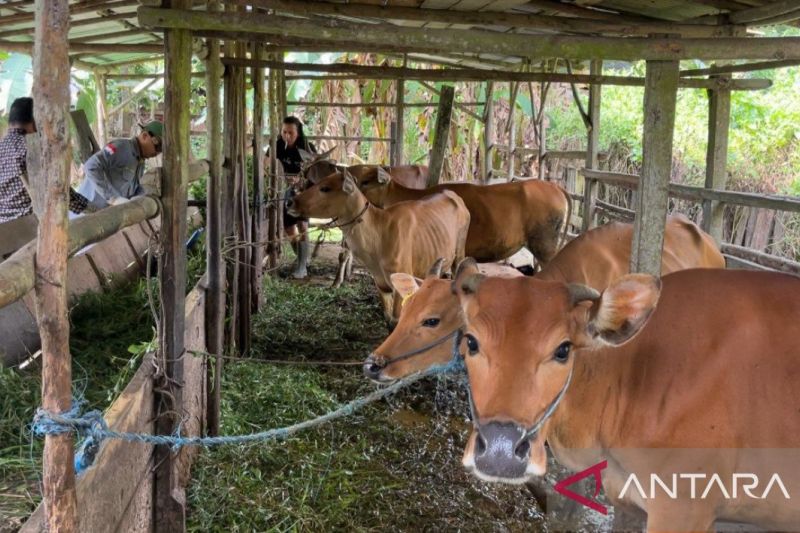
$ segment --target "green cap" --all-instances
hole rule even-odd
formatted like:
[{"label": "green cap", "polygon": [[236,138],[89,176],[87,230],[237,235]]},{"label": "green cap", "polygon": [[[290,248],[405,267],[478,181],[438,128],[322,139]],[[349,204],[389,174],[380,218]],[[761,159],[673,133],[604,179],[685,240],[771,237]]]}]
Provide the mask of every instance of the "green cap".
[{"label": "green cap", "polygon": [[158,121],[152,121],[142,126],[143,130],[148,132],[152,135],[158,137],[159,139],[163,139],[163,130],[164,126],[162,122]]}]

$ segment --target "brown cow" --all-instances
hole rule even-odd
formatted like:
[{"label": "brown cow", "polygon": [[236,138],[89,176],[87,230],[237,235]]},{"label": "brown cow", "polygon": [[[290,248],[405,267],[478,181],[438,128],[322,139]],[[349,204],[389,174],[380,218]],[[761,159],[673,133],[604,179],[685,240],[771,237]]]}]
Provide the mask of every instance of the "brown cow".
[{"label": "brown cow", "polygon": [[[412,357],[397,359],[405,354],[415,352],[453,333],[463,325],[456,297],[451,293],[449,281],[439,279],[439,270],[434,268],[420,286],[406,274],[394,274],[391,278],[397,291],[407,302],[403,307],[397,327],[367,359],[364,366],[365,376],[375,380],[385,382],[401,378],[414,372],[424,370],[434,364],[444,364],[451,358],[452,344],[445,340]],[[581,283],[602,291],[613,281],[628,272],[633,229],[631,224],[611,223],[588,231],[567,244],[535,278],[543,280]],[[725,268],[724,259],[712,238],[684,216],[676,215],[668,218],[665,228],[665,242],[662,257],[662,274],[690,268]],[[486,271],[486,265],[478,265],[485,275],[513,275],[519,273],[514,268],[497,274]]]},{"label": "brown cow", "polygon": [[[421,165],[381,166],[377,165],[354,165],[346,168],[355,177],[357,182],[364,180],[368,181],[377,175],[379,167],[383,172],[387,172],[399,183],[409,188],[425,189],[428,175],[428,167]],[[328,158],[333,148],[322,154],[313,154],[301,150],[301,155],[304,159],[302,166],[302,184],[301,190],[318,182],[323,178],[338,171],[341,167],[335,161]],[[333,287],[339,287],[345,278],[349,278],[352,265],[352,255],[344,243],[339,256],[339,263]]]},{"label": "brown cow", "polygon": [[643,274],[625,275],[600,293],[586,286],[527,278],[484,278],[469,260],[464,262],[454,282],[465,320],[466,363],[470,386],[474,428],[463,457],[464,466],[485,480],[518,483],[546,473],[545,439],[559,463],[578,472],[593,467],[612,503],[635,506],[647,512],[647,531],[711,531],[715,520],[732,520],[780,530],[796,530],[800,523],[800,507],[789,498],[800,494],[800,353],[797,346],[800,317],[800,278],[785,274],[715,269],[694,269],[671,273],[660,280]]},{"label": "brown cow", "polygon": [[566,191],[554,183],[538,180],[532,180],[484,186],[467,183],[447,183],[422,191],[409,188],[395,182],[390,174],[379,168],[373,178],[371,174],[359,182],[359,187],[373,204],[380,206],[390,206],[403,201],[418,199],[432,193],[447,190],[453,191],[463,199],[470,212],[471,220],[465,253],[480,262],[491,262],[506,259],[525,245],[542,265],[546,264],[557,252],[565,233],[571,202]]},{"label": "brown cow", "polygon": [[418,201],[406,202],[384,209],[371,205],[358,188],[352,176],[346,170],[328,176],[299,195],[288,206],[293,216],[332,218],[342,230],[349,247],[371,274],[381,294],[386,316],[390,323],[394,323],[399,315],[400,300],[394,301],[390,275],[399,271],[422,276],[436,259],[442,257],[447,268],[451,269],[464,255],[464,245],[469,224],[469,213],[461,199],[455,194],[448,191],[430,196]]}]

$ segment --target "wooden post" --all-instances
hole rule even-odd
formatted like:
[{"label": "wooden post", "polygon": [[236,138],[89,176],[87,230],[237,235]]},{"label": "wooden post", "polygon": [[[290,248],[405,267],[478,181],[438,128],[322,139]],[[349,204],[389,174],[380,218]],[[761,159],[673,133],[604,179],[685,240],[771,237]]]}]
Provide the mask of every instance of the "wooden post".
[{"label": "wooden post", "polygon": [[268,266],[271,270],[277,268],[280,252],[280,240],[282,233],[282,225],[280,220],[282,212],[282,205],[279,201],[282,197],[280,189],[280,182],[278,178],[278,162],[276,157],[277,149],[277,142],[280,132],[281,119],[278,115],[277,94],[277,84],[278,78],[276,69],[272,68],[269,72],[268,81],[269,85],[268,98],[268,107],[270,134],[270,154],[269,181],[268,232],[270,244],[268,248],[269,258]]},{"label": "wooden post", "polygon": [[427,187],[433,187],[439,183],[449,139],[450,126],[454,96],[454,87],[449,85],[442,87],[438,106],[433,149],[430,159],[429,166],[430,173],[428,178]]},{"label": "wooden post", "polygon": [[540,104],[537,118],[539,135],[538,158],[538,174],[539,179],[546,179],[546,166],[545,157],[547,152],[546,147],[545,108],[546,99],[550,84],[543,82],[540,85]]},{"label": "wooden post", "polygon": [[[235,129],[237,127],[238,156],[236,178],[236,232],[237,240],[241,245],[238,250],[238,309],[239,313],[238,326],[238,337],[237,349],[240,356],[249,353],[252,297],[251,296],[251,273],[252,239],[248,187],[246,172],[246,133],[247,129],[246,110],[245,68],[239,68],[235,79],[237,100]],[[246,52],[245,43],[239,42],[237,53],[238,57],[245,57]]]},{"label": "wooden post", "polygon": [[510,82],[509,85],[510,90],[508,128],[508,153],[507,170],[508,174],[507,181],[510,182],[514,179],[515,165],[516,143],[516,128],[514,123],[515,121],[516,101],[518,92],[519,84],[518,82]]},{"label": "wooden post", "polygon": [[673,139],[679,65],[679,61],[648,61],[646,67],[646,80],[644,100],[644,118],[642,174],[637,201],[636,215],[631,253],[631,272],[642,272],[658,276],[661,271],[661,256],[668,201],[668,188],[671,172]]},{"label": "wooden post", "polygon": [[[67,0],[35,0],[35,36],[33,66],[34,115],[37,123],[41,158],[38,170],[31,164],[32,180],[46,189],[46,199],[39,221],[36,264],[35,300],[43,357],[42,380],[42,407],[55,414],[65,412],[71,408],[71,356],[69,350],[69,327],[66,286],[68,227],[67,222],[70,150],[68,138],[70,68],[68,54],[69,9]],[[51,531],[77,532],[78,528],[73,455],[73,434],[68,432],[61,435],[46,435],[43,460],[43,484],[47,529]]]},{"label": "wooden post", "polygon": [[[252,268],[251,272],[252,286],[252,312],[258,312],[262,302],[262,277],[265,252],[262,242],[267,240],[266,232],[265,207],[263,201],[265,194],[263,134],[264,126],[264,70],[260,67],[252,67],[251,72],[251,78],[254,89],[253,112],[253,145],[252,149],[253,167],[254,204],[252,218],[252,241],[257,243],[252,250]],[[263,45],[259,43],[252,43],[253,50],[252,54],[255,59],[261,59],[263,55]]]},{"label": "wooden post", "polygon": [[[728,135],[730,119],[730,99],[731,93],[729,89],[708,90],[709,106],[709,131],[708,135],[706,176],[705,183],[705,188],[725,190],[727,179],[726,165],[728,146]],[[703,204],[702,228],[707,232],[720,244],[723,237],[723,222],[724,204],[706,199]]]},{"label": "wooden post", "polygon": [[[225,69],[223,80],[224,105],[223,112],[223,158],[224,162],[223,199],[222,204],[224,212],[223,219],[225,223],[224,239],[233,240],[237,234],[235,225],[236,209],[236,191],[237,169],[239,161],[238,144],[237,111],[240,99],[237,93],[238,85],[236,81],[238,67],[228,65]],[[233,250],[226,255],[227,313],[225,344],[227,353],[233,353],[237,336],[238,302],[238,269],[236,265],[237,252]],[[236,43],[232,41],[225,41],[225,57],[235,57]],[[228,4],[225,9],[235,9],[235,6]]]},{"label": "wooden post", "polygon": [[[163,209],[161,231],[163,254],[160,276],[160,294],[162,303],[159,337],[159,365],[165,374],[157,385],[156,402],[158,413],[155,430],[160,434],[171,434],[183,416],[183,364],[185,321],[186,250],[185,246],[187,189],[189,178],[189,113],[192,42],[191,32],[186,30],[166,30],[165,35],[165,118],[162,197]],[[179,462],[168,446],[161,445],[155,449],[154,514],[153,526],[155,532],[172,532],[185,530],[185,496],[180,481]],[[191,0],[164,0],[164,7],[191,8]]]},{"label": "wooden post", "polygon": [[[225,268],[222,256],[223,230],[224,224],[222,206],[222,154],[220,86],[222,74],[222,65],[219,59],[220,43],[217,39],[207,39],[208,56],[206,60],[207,142],[207,157],[209,161],[209,172],[207,184],[207,226],[206,243],[208,282],[206,305],[206,343],[208,352],[219,356],[224,353],[225,274]],[[207,374],[207,434],[214,436],[219,434],[221,390],[222,358],[208,359]],[[210,11],[219,11],[219,0],[210,0],[208,7]]]},{"label": "wooden post", "polygon": [[[587,150],[585,168],[598,170],[598,153],[600,122],[601,98],[602,85],[596,84],[591,84],[589,90],[589,115],[590,127],[587,133]],[[597,195],[597,181],[592,179],[584,178],[584,196],[581,232],[585,232],[595,224],[595,203]],[[590,64],[590,75],[602,75],[602,60],[593,60]]]},{"label": "wooden post", "polygon": [[[405,108],[404,104],[405,82],[402,78],[397,80],[396,85],[396,92],[395,125],[394,162],[395,165],[402,165],[404,158],[404,114]],[[403,67],[405,67],[405,58]]]},{"label": "wooden post", "polygon": [[494,125],[493,92],[494,86],[493,82],[489,81],[486,86],[486,92],[484,112],[484,155],[482,179],[486,184],[491,178],[493,166],[492,157],[492,152],[494,144]]},{"label": "wooden post", "polygon": [[96,70],[94,72],[95,83],[97,87],[96,104],[96,114],[97,134],[99,145],[102,147],[106,145],[108,140],[107,121],[107,111],[106,107],[107,97],[107,80],[105,75]]}]

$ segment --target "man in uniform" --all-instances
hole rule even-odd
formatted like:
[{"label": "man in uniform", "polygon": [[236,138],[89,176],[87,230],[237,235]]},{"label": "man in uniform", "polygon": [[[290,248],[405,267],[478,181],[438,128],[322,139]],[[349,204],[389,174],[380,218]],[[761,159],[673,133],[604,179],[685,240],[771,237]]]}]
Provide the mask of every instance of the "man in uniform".
[{"label": "man in uniform", "polygon": [[99,209],[107,206],[122,203],[135,196],[145,194],[140,182],[145,169],[145,160],[160,154],[163,146],[163,123],[156,121],[151,121],[142,127],[142,131],[136,137],[111,140],[100,152],[95,153],[84,165],[84,180],[77,191],[87,198],[90,204]]}]

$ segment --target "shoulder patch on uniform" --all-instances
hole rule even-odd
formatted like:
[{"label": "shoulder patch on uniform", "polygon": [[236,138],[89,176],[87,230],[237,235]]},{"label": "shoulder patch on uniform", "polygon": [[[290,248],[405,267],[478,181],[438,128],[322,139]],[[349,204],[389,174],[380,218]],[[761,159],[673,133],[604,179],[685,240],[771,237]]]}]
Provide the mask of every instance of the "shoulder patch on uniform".
[{"label": "shoulder patch on uniform", "polygon": [[117,147],[113,145],[115,144],[110,143],[105,146],[104,151],[105,151],[110,154],[115,154],[117,150]]}]

